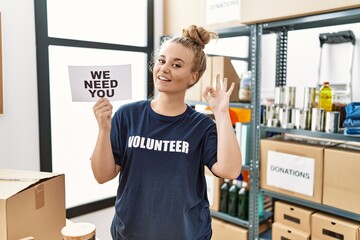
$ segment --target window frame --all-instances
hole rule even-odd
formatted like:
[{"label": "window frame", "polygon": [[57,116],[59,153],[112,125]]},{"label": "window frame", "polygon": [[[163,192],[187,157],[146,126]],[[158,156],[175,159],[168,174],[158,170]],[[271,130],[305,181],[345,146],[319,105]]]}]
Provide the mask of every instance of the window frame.
[{"label": "window frame", "polygon": [[[53,172],[52,156],[51,125],[50,80],[49,57],[49,45],[70,47],[89,48],[107,50],[115,50],[135,52],[139,52],[147,54],[147,66],[149,66],[154,48],[154,0],[148,0],[147,11],[147,44],[143,47],[118,44],[95,42],[79,40],[49,37],[48,34],[47,9],[47,0],[34,0],[35,20],[36,43],[37,78],[39,130],[39,144],[40,166],[40,171]],[[78,216],[95,210],[99,210],[110,206],[114,204],[114,198],[108,198],[97,202],[93,202],[69,209],[67,209],[67,218]],[[154,89],[152,82],[152,74],[148,70],[147,79],[147,98],[153,95]]]}]

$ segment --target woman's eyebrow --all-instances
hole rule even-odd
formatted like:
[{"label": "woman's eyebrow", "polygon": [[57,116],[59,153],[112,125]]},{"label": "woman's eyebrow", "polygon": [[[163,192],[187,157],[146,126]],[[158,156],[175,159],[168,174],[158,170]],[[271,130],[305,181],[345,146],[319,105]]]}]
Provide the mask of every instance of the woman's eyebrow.
[{"label": "woman's eyebrow", "polygon": [[[180,61],[184,63],[186,62],[182,59],[180,58],[175,58],[172,60],[176,61]],[[166,56],[164,55],[159,55],[159,59],[161,57],[162,58],[166,58]]]}]

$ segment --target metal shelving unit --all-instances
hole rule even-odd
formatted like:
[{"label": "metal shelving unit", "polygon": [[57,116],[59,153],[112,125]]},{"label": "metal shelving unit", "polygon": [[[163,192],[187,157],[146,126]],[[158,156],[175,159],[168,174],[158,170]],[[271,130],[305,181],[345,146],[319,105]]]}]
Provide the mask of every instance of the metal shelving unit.
[{"label": "metal shelving unit", "polygon": [[[234,217],[228,214],[212,210],[211,211],[211,215],[215,217],[226,221],[231,223],[242,227],[249,228],[250,222],[245,220],[240,219],[236,217]],[[271,212],[264,212],[264,216],[261,218],[259,218],[259,224],[262,224],[267,222],[273,215],[273,213]]]},{"label": "metal shelving unit", "polygon": [[[255,25],[254,34],[260,40],[263,34],[273,33],[277,34],[276,69],[276,86],[282,86],[286,85],[286,71],[283,65],[287,59],[287,35],[288,31],[314,28],[347,24],[360,22],[360,8],[345,10],[291,19],[273,22],[259,24]],[[255,137],[254,143],[255,147],[253,164],[249,168],[256,173],[252,180],[257,183],[252,185],[253,188],[258,185],[259,178],[255,179],[255,176],[258,177],[260,156],[259,157],[260,148],[259,144],[262,135],[259,133],[269,132],[285,134],[287,133],[309,137],[345,141],[360,142],[360,138],[347,136],[341,133],[336,134],[320,132],[316,132],[308,130],[288,129],[277,127],[270,127],[262,126],[259,121],[260,109],[258,104],[254,104],[254,128],[252,133]],[[272,197],[274,199],[282,200],[330,213],[353,220],[360,221],[360,214],[353,213],[336,208],[320,204],[289,196],[275,192],[258,188],[262,194]],[[259,52],[254,64],[255,69],[253,71],[256,77],[254,80],[259,81],[253,84],[253,88],[252,95],[256,95],[252,102],[260,102],[260,97],[261,71],[260,67],[261,63],[261,54],[257,48],[262,44],[257,42],[253,47],[255,52]],[[255,225],[259,226],[256,218],[249,218],[249,239],[259,240],[259,235],[258,229]],[[253,205],[252,216],[256,216],[258,210]],[[251,194],[253,200],[256,195],[254,188]]]},{"label": "metal shelving unit", "polygon": [[[252,105],[248,103],[232,102],[230,102],[230,107],[237,108],[243,108],[247,109],[252,108]],[[193,106],[198,104],[201,105],[207,105],[207,103],[202,101],[186,101],[187,104]]]},{"label": "metal shelving unit", "polygon": [[286,129],[277,127],[273,127],[261,126],[260,127],[262,131],[278,133],[286,133],[299,135],[303,135],[316,138],[330,139],[344,141],[351,141],[360,142],[360,139],[357,137],[353,137],[345,135],[342,133],[329,133],[313,131],[309,130],[291,129]]},{"label": "metal shelving unit", "polygon": [[[264,215],[261,219],[258,216],[259,171],[259,164],[257,154],[256,147],[252,146],[250,157],[250,165],[243,165],[243,169],[249,170],[250,191],[249,196],[249,203],[255,203],[253,204],[249,204],[249,219],[248,221],[237,218],[221,212],[211,210],[211,215],[217,218],[242,227],[248,228],[249,234],[249,239],[256,239],[255,236],[257,236],[259,231],[259,226],[272,218],[272,213],[264,211]],[[259,26],[255,25],[248,26],[242,26],[217,30],[217,33],[220,38],[247,36],[249,37],[249,54],[248,59],[241,59],[243,60],[247,60],[249,64],[249,69],[252,72],[251,89],[257,89],[260,78],[258,68],[260,65],[258,64],[260,57],[260,40],[257,36]],[[250,131],[252,136],[261,134],[255,123],[260,123],[260,118],[258,114],[255,114],[256,109],[260,109],[260,104],[259,106],[260,99],[258,95],[252,94],[250,103],[238,103],[231,102],[229,107],[251,109],[251,116],[252,122]],[[189,105],[204,104],[201,102],[188,102]]]},{"label": "metal shelving unit", "polygon": [[307,207],[325,212],[327,212],[333,214],[350,219],[357,221],[360,221],[360,215],[352,212],[346,211],[333,207],[313,202],[286,195],[271,191],[263,189],[260,191],[265,195],[271,196],[277,199],[285,201],[290,202]]},{"label": "metal shelving unit", "polygon": [[[267,127],[260,124],[260,100],[261,78],[261,43],[262,35],[272,33],[277,33],[276,66],[276,86],[286,86],[286,72],[287,50],[288,39],[287,35],[289,31],[347,24],[360,22],[360,8],[345,10],[284,20],[278,21],[231,28],[221,29],[217,31],[220,38],[244,36],[249,36],[249,68],[252,72],[251,87],[251,103],[247,104],[239,103],[231,103],[229,107],[248,108],[252,109],[251,116],[252,122],[251,127],[252,145],[250,157],[250,165],[245,167],[249,172],[250,187],[249,202],[249,220],[245,221],[220,212],[211,211],[212,216],[221,219],[239,226],[248,228],[248,239],[255,240],[259,240],[263,238],[259,233],[259,225],[273,217],[272,213],[266,212],[265,217],[259,220],[258,213],[258,197],[259,193],[269,196],[273,198],[290,202],[304,206],[331,213],[347,218],[360,221],[360,215],[332,207],[320,204],[262,189],[261,190],[259,185],[260,165],[260,140],[265,132],[269,132],[285,134],[292,134],[325,139],[360,142],[360,138],[349,137],[340,133],[335,134],[320,132],[316,132],[308,130],[286,129],[278,127]],[[271,237],[271,229],[266,235]]]}]

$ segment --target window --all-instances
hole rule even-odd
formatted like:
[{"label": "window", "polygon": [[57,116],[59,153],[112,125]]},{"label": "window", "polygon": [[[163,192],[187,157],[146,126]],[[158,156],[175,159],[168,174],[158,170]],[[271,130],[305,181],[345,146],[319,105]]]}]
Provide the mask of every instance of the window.
[{"label": "window", "polygon": [[[149,83],[152,75],[148,72],[148,65],[154,48],[153,43],[154,5],[153,1],[142,0],[133,2],[112,0],[103,1],[93,0],[62,1],[50,0],[34,0],[35,6],[37,54],[39,114],[40,134],[40,167],[42,171],[65,173],[67,217],[74,217],[80,213],[87,213],[86,206],[100,206],[99,209],[105,207],[104,203],[112,203],[116,194],[117,178],[101,186],[96,182],[92,174],[90,159],[97,136],[97,123],[92,111],[92,107],[94,103],[72,102],[68,69],[68,65],[106,65],[131,64],[132,88],[133,101],[147,98],[154,91]],[[112,102],[115,111],[124,101]]]}]

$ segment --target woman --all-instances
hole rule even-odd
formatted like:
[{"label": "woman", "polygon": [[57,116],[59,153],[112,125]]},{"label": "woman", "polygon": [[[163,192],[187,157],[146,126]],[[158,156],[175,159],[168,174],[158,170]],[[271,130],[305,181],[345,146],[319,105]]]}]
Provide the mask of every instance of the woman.
[{"label": "woman", "polygon": [[240,149],[234,133],[229,114],[229,99],[234,87],[233,83],[227,91],[227,79],[221,81],[218,75],[216,79],[216,87],[207,87],[202,95],[213,112],[216,124],[209,117],[197,112],[185,104],[185,92],[199,80],[206,68],[206,56],[203,50],[205,46],[216,34],[194,25],[183,31],[182,36],[171,39],[163,43],[158,53],[154,57],[153,78],[158,94],[154,100],[145,100],[124,105],[117,110],[111,120],[112,106],[107,99],[100,99],[94,106],[93,110],[98,122],[99,130],[98,137],[91,161],[94,176],[100,184],[115,178],[120,173],[115,207],[116,211],[111,229],[113,239],[131,239],[150,240],[173,239],[190,240],[211,238],[211,218],[207,196],[204,172],[205,165],[218,177],[233,179],[239,176],[242,163]]}]

